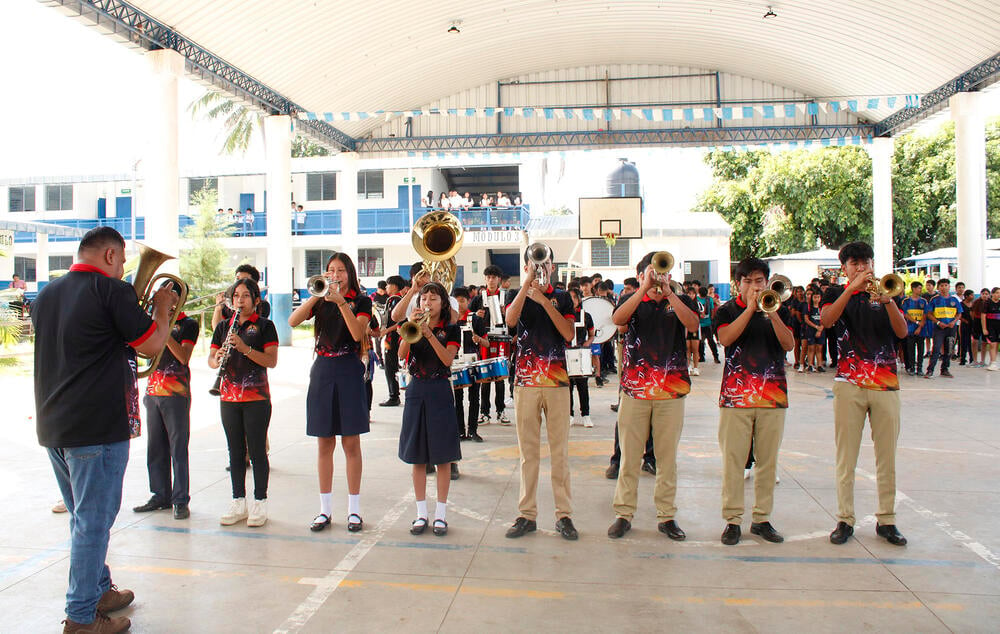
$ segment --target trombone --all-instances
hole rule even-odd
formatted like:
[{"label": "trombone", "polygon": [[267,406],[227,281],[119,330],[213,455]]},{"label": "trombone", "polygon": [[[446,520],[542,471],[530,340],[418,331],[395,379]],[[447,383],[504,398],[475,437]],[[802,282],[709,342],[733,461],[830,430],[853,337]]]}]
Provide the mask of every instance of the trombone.
[{"label": "trombone", "polygon": [[[158,288],[167,282],[173,282],[178,288],[179,299],[172,310],[167,330],[171,331],[187,299],[188,285],[178,277],[172,274],[162,273],[154,276],[155,271],[166,261],[174,258],[140,243],[136,243],[139,249],[138,261],[133,278],[133,284],[141,309],[150,313],[152,309],[152,297]],[[136,351],[137,361],[137,376],[141,378],[148,376],[154,372],[159,363],[166,345],[154,355],[148,356]],[[140,369],[138,364],[139,360],[146,360],[146,365]]]},{"label": "trombone", "polygon": [[792,291],[792,285],[791,281],[788,277],[776,274],[767,283],[767,289],[763,291],[759,294],[757,299],[758,309],[766,313],[774,313],[780,308],[782,303],[786,301],[791,297]]},{"label": "trombone", "polygon": [[904,289],[904,281],[898,274],[890,273],[878,278],[874,277],[870,277],[866,291],[871,295],[884,295],[891,298],[896,296],[902,293]]}]

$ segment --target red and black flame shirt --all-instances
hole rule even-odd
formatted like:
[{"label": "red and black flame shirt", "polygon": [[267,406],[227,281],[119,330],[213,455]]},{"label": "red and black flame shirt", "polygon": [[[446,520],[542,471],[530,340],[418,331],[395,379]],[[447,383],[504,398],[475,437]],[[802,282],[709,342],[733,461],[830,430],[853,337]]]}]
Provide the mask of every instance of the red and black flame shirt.
[{"label": "red and black flame shirt", "polygon": [[[170,397],[175,396],[190,398],[190,367],[186,364],[181,364],[166,346],[156,369],[149,377],[147,385],[146,394],[152,396]],[[195,320],[187,316],[182,312],[178,317],[171,332],[171,337],[176,341],[182,344],[187,343],[194,345],[199,335],[199,325]]]},{"label": "red and black flame shirt", "polygon": [[[251,360],[233,347],[225,364],[220,387],[220,399],[225,402],[246,402],[270,399],[269,386],[266,368]],[[274,324],[269,320],[254,313],[248,319],[238,326],[236,332],[248,346],[261,352],[272,346],[278,346],[278,338]],[[219,322],[213,334],[211,346],[213,353],[222,346],[231,327],[231,320]]]},{"label": "red and black flame shirt", "polygon": [[[566,342],[544,308],[530,297],[525,297],[523,307],[517,325],[516,343],[517,347],[515,385],[526,387],[561,387],[570,385],[565,359]],[[555,289],[550,284],[543,294],[564,318],[574,322],[575,318],[572,300],[567,292]]]},{"label": "red and black flame shirt", "polygon": [[[450,367],[443,364],[429,341],[423,337],[418,341],[410,346],[407,361],[407,370],[414,379],[450,379],[451,371]],[[457,349],[460,347],[460,329],[458,325],[440,322],[432,328],[433,334],[443,346],[451,346]]]},{"label": "red and black flame shirt", "polygon": [[34,383],[37,435],[41,446],[56,448],[87,446],[125,441],[138,433],[139,409],[135,348],[147,340],[155,330],[155,323],[139,306],[134,288],[128,283],[108,277],[102,270],[88,265],[74,264],[67,274],[45,285],[32,304],[31,317],[36,334],[34,353]]},{"label": "red and black flame shirt", "polygon": [[[838,363],[836,379],[846,381],[863,388],[881,391],[894,391],[899,389],[896,365],[895,335],[885,308],[882,304],[872,301],[867,292],[854,292],[837,323]],[[844,286],[830,286],[822,298],[823,307],[833,304],[844,291]]]},{"label": "red and black flame shirt", "polygon": [[[769,320],[762,311],[756,311],[739,337],[724,349],[726,360],[723,372],[719,402],[719,407],[742,408],[788,408],[788,403],[785,370],[785,352],[780,343]],[[738,296],[719,307],[716,313],[715,324],[717,329],[727,326],[736,320],[747,307],[742,298]],[[777,315],[785,325],[791,327],[792,314],[783,304],[779,309]]]},{"label": "red and black flame shirt", "polygon": [[[353,338],[341,312],[340,307],[334,302],[320,300],[313,306],[310,316],[315,318],[315,326],[319,332],[315,344],[315,352],[318,356],[335,357],[351,354],[356,355],[360,353],[361,343]],[[364,316],[370,319],[372,312],[372,300],[365,295],[357,295],[353,289],[345,292],[344,297],[348,307],[355,316]]]},{"label": "red and black flame shirt", "polygon": [[[686,330],[666,297],[657,302],[645,295],[628,322],[625,336],[621,385],[624,392],[631,398],[649,400],[664,400],[682,397],[691,392],[686,353]],[[679,299],[693,311],[697,312],[696,302],[685,295],[678,295]],[[626,301],[629,296],[619,301],[619,307]]]}]

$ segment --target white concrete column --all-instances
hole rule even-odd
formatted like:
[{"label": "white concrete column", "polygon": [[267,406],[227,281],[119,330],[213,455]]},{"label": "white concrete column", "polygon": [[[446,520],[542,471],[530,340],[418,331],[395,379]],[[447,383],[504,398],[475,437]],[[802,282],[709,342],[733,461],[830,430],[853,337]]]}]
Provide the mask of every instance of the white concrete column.
[{"label": "white concrete column", "polygon": [[987,187],[986,180],[985,119],[983,111],[983,93],[959,93],[950,98],[949,103],[955,125],[958,276],[971,289],[976,291],[984,285],[985,277],[986,200]]},{"label": "white concrete column", "polygon": [[292,331],[287,321],[292,311],[292,257],[290,200],[291,190],[291,157],[292,121],[288,115],[275,115],[266,117],[263,124],[265,151],[265,163],[267,215],[267,275],[268,299],[272,306],[271,318],[276,327],[280,345],[289,347],[292,343]]},{"label": "white concrete column", "polygon": [[349,255],[357,268],[358,260],[358,194],[357,187],[358,165],[358,153],[348,152],[340,154],[341,166],[337,188],[337,196],[341,209],[341,251]]},{"label": "white concrete column", "polygon": [[[178,81],[184,71],[184,58],[174,50],[157,50],[146,53],[152,72],[146,97],[147,126],[147,142],[140,166],[144,179],[140,209],[144,210],[145,230],[144,243],[170,255],[179,256],[178,211],[180,203],[179,194],[178,137]],[[179,259],[168,261],[160,271],[177,273],[179,269]]]},{"label": "white concrete column", "polygon": [[872,160],[873,214],[873,231],[874,271],[878,277],[893,271],[892,190],[892,162],[894,147],[894,139],[886,137],[874,138],[867,148]]},{"label": "white concrete column", "polygon": [[44,233],[37,233],[36,268],[36,272],[37,290],[41,290],[49,280],[50,269],[49,264],[49,241],[48,234]]}]

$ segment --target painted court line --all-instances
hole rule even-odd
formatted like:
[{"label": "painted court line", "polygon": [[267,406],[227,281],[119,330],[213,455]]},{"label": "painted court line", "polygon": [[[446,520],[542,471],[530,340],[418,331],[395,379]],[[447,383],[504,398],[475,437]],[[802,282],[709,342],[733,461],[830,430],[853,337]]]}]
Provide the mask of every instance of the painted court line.
[{"label": "painted court line", "polygon": [[317,612],[347,576],[370,551],[387,531],[402,515],[414,498],[413,493],[407,493],[385,515],[374,530],[364,536],[348,553],[316,586],[310,594],[274,632],[278,634],[286,634],[299,631]]}]

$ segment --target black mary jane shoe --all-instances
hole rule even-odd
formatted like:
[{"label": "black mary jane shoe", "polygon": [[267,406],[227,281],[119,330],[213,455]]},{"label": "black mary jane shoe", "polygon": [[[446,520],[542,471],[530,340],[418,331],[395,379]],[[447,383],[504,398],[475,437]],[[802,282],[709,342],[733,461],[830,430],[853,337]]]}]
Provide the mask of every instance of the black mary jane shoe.
[{"label": "black mary jane shoe", "polygon": [[331,523],[331,518],[327,515],[322,513],[317,515],[310,526],[310,530],[314,532],[319,532],[323,530],[328,527]]},{"label": "black mary jane shoe", "polygon": [[433,534],[437,536],[443,536],[447,535],[448,529],[448,525],[446,521],[442,519],[435,519],[433,523],[432,530]]},{"label": "black mary jane shoe", "polygon": [[[349,532],[360,532],[363,527],[363,521],[360,515],[353,513],[348,516],[347,528]],[[352,519],[356,517],[356,521]]]},{"label": "black mary jane shoe", "polygon": [[428,523],[426,518],[419,518],[413,521],[411,525],[410,532],[413,535],[420,535],[424,533],[427,527]]}]

